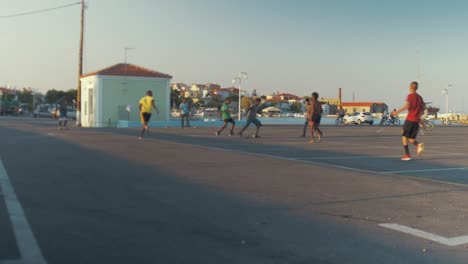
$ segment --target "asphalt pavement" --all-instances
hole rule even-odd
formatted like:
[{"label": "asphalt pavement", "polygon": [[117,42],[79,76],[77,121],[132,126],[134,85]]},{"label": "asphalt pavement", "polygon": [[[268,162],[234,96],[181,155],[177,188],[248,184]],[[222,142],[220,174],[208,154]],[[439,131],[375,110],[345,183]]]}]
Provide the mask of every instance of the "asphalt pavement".
[{"label": "asphalt pavement", "polygon": [[310,145],[307,138],[300,138],[301,126],[264,126],[259,139],[222,136],[214,137],[215,128],[155,128],[142,140],[138,140],[138,129],[90,129],[73,127],[69,130],[59,132],[51,119],[40,119],[0,117],[0,162],[4,169],[0,174],[0,263],[36,263],[34,257],[42,256],[45,263],[323,263],[468,263],[468,204],[468,148],[466,127],[438,127],[419,138],[426,143],[427,151],[423,157],[416,157],[410,162],[401,162],[400,128],[371,126],[323,127],[325,135],[322,142]]}]

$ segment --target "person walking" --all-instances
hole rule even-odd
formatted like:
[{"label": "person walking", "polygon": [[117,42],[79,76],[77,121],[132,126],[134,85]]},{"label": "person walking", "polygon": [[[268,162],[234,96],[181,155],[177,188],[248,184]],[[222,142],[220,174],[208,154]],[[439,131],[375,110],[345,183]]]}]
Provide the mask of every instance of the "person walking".
[{"label": "person walking", "polygon": [[308,114],[310,121],[310,129],[311,141],[308,143],[312,144],[315,143],[315,139],[314,132],[317,132],[318,136],[318,141],[320,141],[323,134],[321,130],[319,128],[321,120],[322,110],[322,108],[320,102],[318,102],[318,97],[319,97],[318,93],[314,92],[312,95],[312,98],[311,103],[309,107]]},{"label": "person walking", "polygon": [[181,103],[179,108],[180,110],[181,124],[181,128],[184,128],[184,118],[186,121],[186,127],[190,127],[190,114],[189,105],[186,98],[183,98],[182,103]]},{"label": "person walking", "polygon": [[255,103],[251,105],[248,109],[246,113],[247,119],[247,121],[245,125],[242,130],[238,133],[241,138],[242,136],[244,131],[253,123],[256,127],[256,131],[254,137],[255,138],[259,138],[259,132],[262,125],[262,124],[257,118],[257,114],[258,110],[261,100],[260,98],[255,99]]},{"label": "person walking", "polygon": [[309,122],[310,120],[308,114],[308,109],[310,105],[310,99],[308,98],[306,98],[304,103],[305,107],[305,120],[303,128],[303,135],[302,133],[301,137],[305,137],[306,136],[306,132],[308,125],[309,127]]},{"label": "person walking", "polygon": [[140,115],[142,126],[142,130],[139,139],[141,140],[143,137],[145,133],[149,133],[149,126],[148,126],[152,113],[152,109],[154,108],[157,113],[158,114],[159,114],[159,110],[156,106],[154,101],[153,94],[151,90],[147,90],[146,94],[147,95],[140,99],[139,104]]},{"label": "person walking", "polygon": [[233,118],[231,117],[230,108],[229,106],[231,102],[231,100],[228,96],[225,100],[225,101],[221,107],[221,117],[224,122],[224,124],[219,131],[216,132],[216,136],[219,136],[222,132],[227,126],[230,122],[232,124],[229,136],[230,136],[234,135],[234,131],[236,123],[235,122]]},{"label": "person walking", "polygon": [[68,101],[67,95],[62,96],[57,102],[58,107],[57,107],[56,111],[58,111],[58,122],[59,122],[58,126],[58,130],[60,131],[64,129],[68,129],[67,127],[68,119],[67,115]]},{"label": "person walking", "polygon": [[419,86],[418,82],[412,82],[409,87],[410,93],[407,97],[405,106],[404,106],[398,110],[394,110],[392,113],[393,116],[398,116],[398,114],[404,111],[409,111],[403,126],[402,139],[402,143],[405,153],[401,160],[404,161],[409,161],[412,159],[410,153],[408,143],[411,143],[416,146],[418,156],[422,156],[425,148],[424,143],[421,143],[416,140],[419,130],[421,118],[424,112],[425,108],[424,100],[417,92]]}]

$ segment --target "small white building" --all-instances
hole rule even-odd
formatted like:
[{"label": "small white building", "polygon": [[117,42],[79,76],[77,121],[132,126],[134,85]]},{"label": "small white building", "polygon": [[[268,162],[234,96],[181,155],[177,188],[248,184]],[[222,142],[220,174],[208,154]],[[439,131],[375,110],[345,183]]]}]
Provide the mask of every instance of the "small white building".
[{"label": "small white building", "polygon": [[[139,101],[145,95],[146,91],[151,90],[156,104],[160,111],[160,115],[153,115],[151,121],[168,121],[170,113],[170,83],[172,76],[135,65],[122,63],[97,71],[81,76],[81,123],[83,127],[115,127],[119,120],[136,121],[140,120],[138,107]],[[132,111],[127,112],[128,108]]]}]

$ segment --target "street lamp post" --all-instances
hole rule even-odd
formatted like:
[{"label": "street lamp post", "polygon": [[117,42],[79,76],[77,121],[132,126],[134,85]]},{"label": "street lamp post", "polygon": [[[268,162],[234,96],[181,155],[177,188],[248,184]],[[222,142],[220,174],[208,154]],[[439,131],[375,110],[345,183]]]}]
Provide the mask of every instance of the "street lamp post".
[{"label": "street lamp post", "polygon": [[234,78],[232,82],[234,85],[237,81],[239,84],[239,90],[238,97],[239,95],[238,102],[238,120],[240,121],[242,120],[241,111],[242,87],[242,80],[244,80],[248,79],[248,74],[245,72],[240,72],[239,75],[239,77]]},{"label": "street lamp post", "polygon": [[442,92],[445,96],[445,101],[446,107],[445,105],[446,110],[446,114],[445,123],[447,126],[449,123],[449,115],[448,117],[449,109],[449,88],[453,88],[453,86],[452,85],[448,85],[448,87],[444,89],[443,90]]}]

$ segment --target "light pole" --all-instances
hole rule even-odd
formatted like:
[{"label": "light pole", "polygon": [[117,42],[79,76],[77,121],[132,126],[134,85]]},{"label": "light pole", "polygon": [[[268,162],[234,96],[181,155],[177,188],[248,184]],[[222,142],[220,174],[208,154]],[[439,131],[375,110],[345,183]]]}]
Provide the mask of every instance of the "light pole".
[{"label": "light pole", "polygon": [[445,124],[448,125],[449,121],[449,115],[448,117],[449,107],[449,88],[453,88],[453,86],[452,85],[448,85],[448,87],[444,89],[443,88],[442,94],[446,95],[445,96],[446,109],[446,113]]},{"label": "light pole", "polygon": [[238,97],[239,95],[238,102],[238,119],[239,121],[242,120],[241,112],[241,108],[242,84],[242,80],[247,80],[248,78],[248,74],[245,72],[240,72],[239,75],[239,77],[234,78],[232,82],[234,85],[237,81],[239,84],[239,90]]}]

